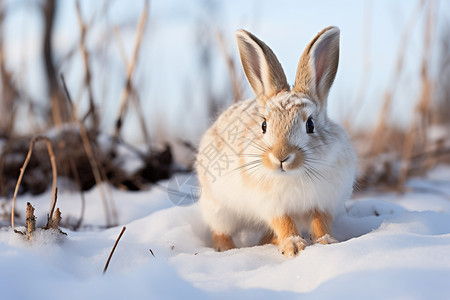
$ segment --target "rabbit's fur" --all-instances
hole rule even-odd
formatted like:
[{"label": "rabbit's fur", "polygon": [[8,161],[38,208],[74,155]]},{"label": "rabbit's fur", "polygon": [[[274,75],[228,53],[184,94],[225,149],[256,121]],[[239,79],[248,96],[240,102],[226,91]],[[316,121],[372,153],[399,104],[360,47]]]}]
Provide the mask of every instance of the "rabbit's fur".
[{"label": "rabbit's fur", "polygon": [[327,96],[337,71],[339,55],[339,28],[329,27],[323,30],[309,43],[300,60],[294,86],[290,89],[281,65],[270,48],[249,32],[242,30],[235,32],[242,63],[247,78],[257,97],[234,104],[224,112],[206,132],[201,140],[196,164],[201,190],[200,203],[204,219],[211,229],[214,248],[221,252],[235,247],[231,236],[241,229],[250,226],[258,226],[266,232],[260,242],[274,242],[285,256],[294,256],[308,244],[301,236],[301,230],[306,227],[310,231],[311,241],[325,244],[337,242],[332,236],[331,225],[333,214],[352,193],[355,171],[356,158],[348,137],[344,129],[327,117]]}]

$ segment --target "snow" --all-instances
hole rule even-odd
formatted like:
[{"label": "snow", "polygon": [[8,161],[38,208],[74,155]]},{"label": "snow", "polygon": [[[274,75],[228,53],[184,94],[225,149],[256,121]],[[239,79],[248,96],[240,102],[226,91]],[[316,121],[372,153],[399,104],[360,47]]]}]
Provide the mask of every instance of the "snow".
[{"label": "snow", "polygon": [[[62,236],[52,231],[38,230],[30,243],[7,226],[0,228],[0,294],[2,299],[54,299],[58,297],[68,299],[141,299],[145,298],[172,299],[177,297],[201,299],[208,298],[260,298],[264,299],[300,297],[319,299],[345,297],[349,299],[399,298],[406,299],[447,299],[450,292],[450,192],[450,166],[438,166],[424,177],[409,180],[406,194],[386,193],[375,193],[359,195],[346,203],[346,212],[336,217],[334,224],[335,236],[342,242],[330,245],[310,245],[294,259],[286,259],[273,245],[255,246],[255,232],[243,232],[236,242],[244,247],[220,253],[213,251],[208,230],[203,223],[197,205],[175,206],[176,201],[167,191],[170,181],[165,181],[149,190],[141,192],[126,192],[109,188],[121,225],[103,230],[105,215],[98,188],[85,193],[86,207],[82,230],[78,231],[62,228],[68,236]],[[81,203],[80,194],[61,188],[57,200],[63,217],[74,223],[80,217]],[[27,200],[35,206],[39,224],[42,224],[49,207],[50,191],[40,196],[22,195],[17,199],[16,210],[23,213]],[[112,248],[124,224],[127,228],[118,245],[105,274],[103,269]],[[23,222],[16,218],[17,229],[24,231]],[[11,205],[8,199],[0,199],[0,204]]]}]

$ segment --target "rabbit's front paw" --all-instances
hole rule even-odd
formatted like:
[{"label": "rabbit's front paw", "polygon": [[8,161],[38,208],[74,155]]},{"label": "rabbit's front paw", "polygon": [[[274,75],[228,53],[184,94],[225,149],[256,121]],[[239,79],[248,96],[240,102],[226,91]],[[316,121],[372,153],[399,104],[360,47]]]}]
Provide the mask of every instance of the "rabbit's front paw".
[{"label": "rabbit's front paw", "polygon": [[279,245],[279,250],[284,256],[289,257],[293,257],[295,256],[302,250],[306,247],[306,241],[302,238],[299,236],[291,236],[282,241]]},{"label": "rabbit's front paw", "polygon": [[320,237],[314,242],[316,243],[325,244],[323,245],[337,243],[339,242],[333,237],[328,234],[326,234],[321,237]]}]

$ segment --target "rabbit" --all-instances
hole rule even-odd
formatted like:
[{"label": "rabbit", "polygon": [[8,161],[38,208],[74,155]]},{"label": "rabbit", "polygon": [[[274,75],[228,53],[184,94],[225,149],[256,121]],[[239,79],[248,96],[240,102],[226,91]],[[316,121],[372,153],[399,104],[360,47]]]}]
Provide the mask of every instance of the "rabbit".
[{"label": "rabbit", "polygon": [[[310,243],[328,244],[337,242],[332,233],[333,213],[351,196],[355,175],[356,157],[347,134],[343,128],[329,119],[327,115],[327,98],[338,68],[340,30],[336,27],[327,27],[317,34],[304,51],[299,62],[294,85],[291,90],[279,60],[268,46],[248,31],[239,30],[235,33],[239,52],[245,75],[256,97],[236,103],[224,111],[204,134],[199,145],[196,161],[196,166],[201,192],[199,203],[204,222],[211,228],[213,248],[217,251],[225,251],[236,247],[232,236],[244,228],[252,227],[260,228],[262,233],[261,244],[270,243],[277,245],[280,252],[287,257],[294,257]],[[304,229],[309,230],[309,243],[301,236]]]}]

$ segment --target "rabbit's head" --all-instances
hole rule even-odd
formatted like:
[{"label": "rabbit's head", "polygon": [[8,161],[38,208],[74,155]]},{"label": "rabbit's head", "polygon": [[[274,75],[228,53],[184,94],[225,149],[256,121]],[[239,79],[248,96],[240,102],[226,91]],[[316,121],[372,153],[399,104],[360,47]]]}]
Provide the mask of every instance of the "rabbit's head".
[{"label": "rabbit's head", "polygon": [[336,156],[330,161],[334,161],[338,153],[333,153],[333,144],[340,141],[342,128],[328,120],[326,108],[328,93],[336,75],[339,57],[339,29],[335,27],[328,27],[321,31],[309,44],[302,55],[298,67],[295,82],[292,88],[288,85],[285,74],[276,56],[267,45],[252,34],[244,30],[237,31],[236,35],[240,55],[245,74],[255,94],[258,105],[258,116],[254,122],[259,124],[260,128],[253,144],[259,155],[259,159],[263,166],[273,171],[290,173],[318,169],[320,164],[329,161],[329,156]]}]

